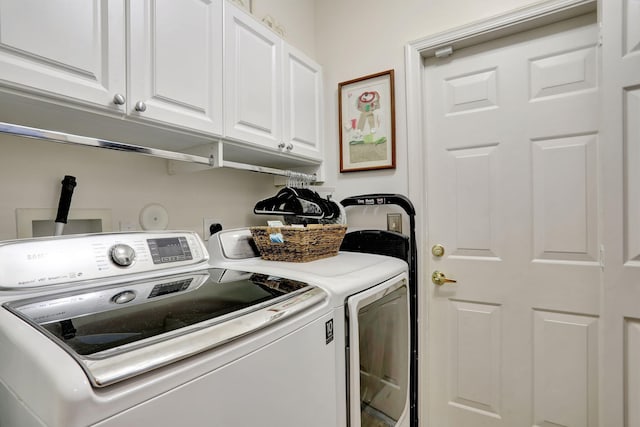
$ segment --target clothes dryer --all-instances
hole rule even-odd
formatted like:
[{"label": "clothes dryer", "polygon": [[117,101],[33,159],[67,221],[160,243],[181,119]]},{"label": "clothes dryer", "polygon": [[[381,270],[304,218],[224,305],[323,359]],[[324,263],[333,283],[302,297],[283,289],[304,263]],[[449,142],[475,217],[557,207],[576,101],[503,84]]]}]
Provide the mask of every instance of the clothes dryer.
[{"label": "clothes dryer", "polygon": [[234,269],[270,275],[287,277],[317,286],[327,293],[332,311],[331,321],[325,325],[326,342],[335,342],[336,370],[334,374],[336,387],[335,401],[338,415],[337,427],[396,426],[405,427],[410,425],[409,377],[410,373],[410,321],[408,264],[403,260],[381,255],[350,252],[340,252],[337,256],[304,263],[270,261],[262,260],[252,246],[250,230],[245,228],[218,232],[210,237],[208,246],[211,267]]}]

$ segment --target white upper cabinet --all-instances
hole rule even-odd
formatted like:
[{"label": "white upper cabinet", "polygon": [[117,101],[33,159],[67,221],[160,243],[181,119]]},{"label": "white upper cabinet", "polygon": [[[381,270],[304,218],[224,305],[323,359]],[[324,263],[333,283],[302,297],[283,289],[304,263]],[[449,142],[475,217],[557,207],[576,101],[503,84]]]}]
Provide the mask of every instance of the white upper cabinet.
[{"label": "white upper cabinet", "polygon": [[[0,91],[12,95],[0,98],[0,121],[27,122],[28,126],[51,128],[128,142],[141,140],[149,145],[181,150],[219,137],[230,143],[227,152],[253,155],[265,164],[316,165],[322,161],[322,68],[283,41],[279,36],[253,17],[224,0],[0,0]],[[30,114],[34,102],[39,104],[41,114]],[[148,124],[162,134],[150,138]],[[175,139],[175,130],[186,137]]]},{"label": "white upper cabinet", "polygon": [[289,45],[284,44],[284,103],[284,120],[283,139],[285,143],[284,151],[313,158],[322,158],[322,112],[323,108],[322,101],[322,71],[320,66]]},{"label": "white upper cabinet", "polygon": [[116,104],[125,99],[125,55],[124,2],[115,0],[84,1],[0,0],[0,81],[4,86],[79,103],[123,112],[124,106]]},{"label": "white upper cabinet", "polygon": [[138,0],[128,2],[129,24],[129,53],[128,58],[129,80],[128,113],[137,119],[177,125],[181,127],[218,135],[222,135],[222,0]]},{"label": "white upper cabinet", "polygon": [[232,139],[247,142],[281,153],[318,160],[322,158],[321,140],[322,136],[322,68],[303,54],[283,41],[273,32],[250,16],[233,6],[227,5],[225,9],[225,63],[224,92],[225,137]]},{"label": "white upper cabinet", "polygon": [[225,112],[225,136],[232,139],[250,142],[275,150],[282,143],[282,63],[281,59],[282,41],[276,34],[235,7],[226,4],[225,11],[225,82],[224,86]]}]

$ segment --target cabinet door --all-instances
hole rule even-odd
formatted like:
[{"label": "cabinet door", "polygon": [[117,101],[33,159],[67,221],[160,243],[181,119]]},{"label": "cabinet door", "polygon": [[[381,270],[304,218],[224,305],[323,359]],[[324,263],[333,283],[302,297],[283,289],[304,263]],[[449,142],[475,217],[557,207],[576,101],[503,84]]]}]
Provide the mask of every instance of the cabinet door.
[{"label": "cabinet door", "polygon": [[125,95],[125,89],[124,1],[120,0],[0,0],[0,85],[54,98],[68,100],[118,111],[124,107],[114,104],[114,96],[118,94]]},{"label": "cabinet door", "polygon": [[289,45],[284,44],[284,137],[285,145],[284,150],[291,153],[321,160],[322,153],[322,71],[320,66]]},{"label": "cabinet door", "polygon": [[131,117],[216,134],[222,134],[222,0],[186,0],[178,2],[171,0],[138,0],[129,2],[129,87],[128,110]]},{"label": "cabinet door", "polygon": [[243,12],[231,5],[225,5],[225,83],[224,87],[225,105],[225,136],[229,138],[257,144],[274,149],[282,142],[282,98],[281,49],[282,43],[278,36]]}]

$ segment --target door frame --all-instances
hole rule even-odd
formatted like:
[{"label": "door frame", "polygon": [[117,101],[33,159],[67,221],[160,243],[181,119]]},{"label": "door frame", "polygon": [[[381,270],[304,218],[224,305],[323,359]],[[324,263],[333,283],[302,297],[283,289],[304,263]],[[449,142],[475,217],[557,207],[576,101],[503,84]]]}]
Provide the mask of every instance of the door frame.
[{"label": "door frame", "polygon": [[437,56],[447,56],[453,51],[593,12],[597,10],[597,0],[550,0],[541,4],[537,4],[413,41],[405,46],[405,75],[408,169],[408,195],[416,207],[416,230],[418,251],[425,256],[417,257],[419,274],[417,287],[418,297],[419,339],[418,346],[419,362],[418,369],[419,377],[418,381],[419,393],[418,415],[421,426],[430,427],[430,421],[423,402],[428,402],[428,362],[429,354],[428,350],[429,331],[428,300],[430,281],[428,237],[427,220],[426,216],[428,200],[426,192],[425,145],[429,143],[426,130],[429,124],[425,122],[423,103],[425,95],[423,61],[427,58]]}]

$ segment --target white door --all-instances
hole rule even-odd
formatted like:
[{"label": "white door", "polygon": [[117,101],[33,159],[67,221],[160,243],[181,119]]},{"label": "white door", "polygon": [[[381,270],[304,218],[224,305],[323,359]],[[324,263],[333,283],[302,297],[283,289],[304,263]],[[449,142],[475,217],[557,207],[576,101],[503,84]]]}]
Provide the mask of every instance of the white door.
[{"label": "white door", "polygon": [[285,146],[281,151],[322,160],[322,69],[319,65],[291,46],[284,44],[284,77],[283,96],[284,120],[283,139]]},{"label": "white door", "polygon": [[456,51],[448,58],[426,60],[424,77],[425,98],[428,246],[443,244],[446,253],[440,257],[428,255],[429,276],[435,269],[458,281],[440,286],[430,283],[428,364],[430,405],[426,414],[432,427],[523,426],[596,426],[598,422],[598,345],[600,273],[598,237],[598,57],[596,16],[592,14]]},{"label": "white door", "polygon": [[124,2],[120,0],[87,1],[83,0],[0,0],[0,84],[55,98],[119,111],[124,108],[113,102],[115,95],[125,96],[125,29]]},{"label": "white door", "polygon": [[282,42],[278,36],[268,28],[229,3],[225,5],[225,51],[224,76],[225,136],[274,149],[286,147],[282,139]]},{"label": "white door", "polygon": [[139,118],[220,135],[222,131],[222,0],[192,0],[176,2],[171,0],[135,0],[127,3],[129,8],[129,86],[128,113]]},{"label": "white door", "polygon": [[640,421],[640,62],[640,2],[632,0],[604,0],[600,2],[603,25],[603,43],[602,140],[601,151],[603,162],[603,213],[604,217],[603,240],[605,250],[602,345],[602,392],[601,427],[640,427]]}]

